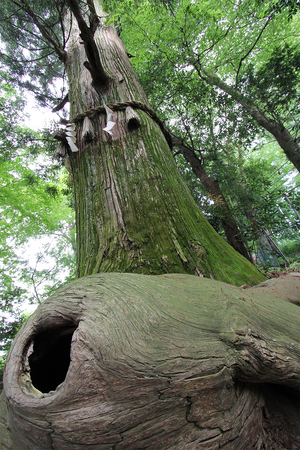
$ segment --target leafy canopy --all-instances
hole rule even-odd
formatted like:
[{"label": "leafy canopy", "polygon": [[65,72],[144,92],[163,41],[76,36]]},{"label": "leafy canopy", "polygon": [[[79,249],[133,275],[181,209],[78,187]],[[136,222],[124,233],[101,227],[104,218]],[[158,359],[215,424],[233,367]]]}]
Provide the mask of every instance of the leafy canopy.
[{"label": "leafy canopy", "polygon": [[65,94],[66,88],[65,75],[62,61],[64,57],[64,49],[69,37],[62,21],[67,2],[50,0],[26,1],[5,0],[0,2],[0,38],[2,44],[0,54],[0,64],[7,69],[7,76],[11,83],[34,93],[42,106],[55,104]]}]

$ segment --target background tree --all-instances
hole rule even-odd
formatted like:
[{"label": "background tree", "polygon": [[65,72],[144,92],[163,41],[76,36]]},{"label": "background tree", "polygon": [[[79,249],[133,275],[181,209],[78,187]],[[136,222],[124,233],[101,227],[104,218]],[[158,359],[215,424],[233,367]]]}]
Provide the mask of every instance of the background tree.
[{"label": "background tree", "polygon": [[[206,162],[206,169],[207,173],[219,178],[222,195],[224,196],[240,232],[248,247],[251,254],[255,255],[262,235],[270,234],[275,242],[280,243],[297,240],[298,232],[298,220],[297,205],[299,178],[292,165],[281,156],[276,153],[277,149],[273,150],[273,143],[259,144],[257,150],[249,150],[237,151],[234,146],[227,145],[217,160]],[[195,200],[210,222],[219,233],[225,236],[219,208],[212,203],[212,197],[207,196],[207,191],[200,182],[191,175],[188,164],[177,156],[177,163],[179,168],[190,188]],[[287,199],[290,192],[292,196],[290,203]],[[275,249],[275,253],[280,257],[280,251]],[[282,259],[281,263],[286,264],[286,259]]]}]

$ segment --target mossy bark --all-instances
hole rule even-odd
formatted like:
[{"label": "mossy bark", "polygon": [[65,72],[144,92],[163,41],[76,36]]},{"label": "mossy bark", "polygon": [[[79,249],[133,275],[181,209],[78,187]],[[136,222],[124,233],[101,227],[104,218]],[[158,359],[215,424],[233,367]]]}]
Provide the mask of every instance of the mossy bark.
[{"label": "mossy bark", "polygon": [[[44,302],[22,328],[11,349],[5,371],[4,395],[0,403],[0,447],[7,450],[119,450],[123,449],[222,450],[294,450],[300,448],[299,410],[300,366],[299,307],[287,300],[298,296],[299,274],[255,288],[242,289],[212,280],[181,274],[154,276],[131,274],[97,274],[82,278],[64,287]],[[286,284],[291,288],[287,296],[281,288]],[[73,336],[66,345],[65,337]]]},{"label": "mossy bark", "polygon": [[[95,114],[91,119],[96,138],[87,144],[82,137],[82,121],[77,126],[77,144],[79,152],[70,155],[74,181],[76,216],[78,277],[101,272],[133,272],[147,274],[156,274],[176,272],[200,275],[236,284],[257,283],[263,280],[263,275],[231,248],[211,227],[198,209],[180,176],[165,138],[158,124],[142,110],[136,110],[140,120],[140,127],[129,129],[124,111],[114,111],[113,120],[117,124],[112,128],[112,136],[102,129],[106,126],[106,114]],[[136,76],[120,39],[112,28],[104,25],[99,26],[94,36],[108,80],[103,85],[95,86],[90,73],[83,64],[86,58],[84,47],[80,42],[78,29],[73,25],[68,52],[67,64],[70,86],[71,118],[104,102],[108,104],[127,101],[138,101],[148,106],[147,98]],[[100,2],[95,2],[101,17]]]},{"label": "mossy bark", "polygon": [[195,175],[197,176],[215,204],[216,211],[218,212],[226,237],[228,243],[238,252],[252,263],[254,262],[251,255],[246,248],[242,236],[232,215],[228,204],[223,194],[217,179],[210,178],[206,172],[200,160],[193,150],[193,149],[186,146],[181,139],[177,137],[173,139],[175,146],[179,148],[180,152],[190,165]]}]

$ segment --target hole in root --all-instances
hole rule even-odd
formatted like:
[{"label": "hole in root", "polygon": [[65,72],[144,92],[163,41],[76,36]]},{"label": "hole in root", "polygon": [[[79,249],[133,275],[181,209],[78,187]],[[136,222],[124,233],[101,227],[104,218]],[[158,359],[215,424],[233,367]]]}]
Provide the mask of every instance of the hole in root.
[{"label": "hole in root", "polygon": [[282,385],[268,383],[267,385],[273,392],[273,396],[279,397],[281,403],[287,400],[296,408],[300,411],[300,391],[294,388]]},{"label": "hole in root", "polygon": [[65,380],[68,369],[69,368],[72,337],[76,327],[73,325],[59,328],[53,328],[36,335],[33,340],[33,351],[28,360],[30,368],[31,381],[34,387],[44,394],[54,390]]}]

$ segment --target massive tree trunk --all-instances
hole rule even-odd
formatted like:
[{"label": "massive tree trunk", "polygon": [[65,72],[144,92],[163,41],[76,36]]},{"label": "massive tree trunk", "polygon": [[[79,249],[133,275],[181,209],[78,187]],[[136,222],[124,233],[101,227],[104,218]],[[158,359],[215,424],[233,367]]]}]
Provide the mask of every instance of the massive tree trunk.
[{"label": "massive tree trunk", "polygon": [[251,254],[247,250],[245,246],[240,232],[232,215],[228,204],[224,196],[217,180],[215,180],[208,176],[201,162],[193,150],[185,145],[181,139],[177,137],[173,137],[173,145],[179,148],[180,152],[191,166],[193,172],[201,182],[211,197],[218,211],[225,234],[228,242],[234,249],[251,262],[253,262]]},{"label": "massive tree trunk", "polygon": [[[252,283],[261,280],[261,275],[246,261],[233,251],[208,223],[197,207],[181,178],[160,125],[149,112],[149,103],[131,65],[121,41],[114,29],[101,24],[94,35],[105,77],[97,79],[92,70],[88,70],[86,47],[80,40],[78,29],[73,23],[67,58],[67,69],[70,86],[71,120],[76,123],[78,153],[69,152],[73,174],[76,210],[78,277],[100,272],[134,272],[148,274],[178,272],[202,275],[235,284]],[[94,141],[86,142],[82,135],[83,119],[88,114],[94,129]],[[112,130],[112,136],[104,130],[107,118],[103,106],[104,102],[114,111],[112,120],[116,123]],[[137,115],[133,127],[126,121],[126,104],[133,106]],[[99,2],[95,2],[98,16],[103,16]],[[87,34],[82,25],[80,30],[83,40]]]},{"label": "massive tree trunk", "polygon": [[300,449],[299,410],[300,367],[299,300],[299,274],[246,290],[208,279],[180,274],[149,276],[133,274],[97,274],[76,281],[64,287],[44,302],[22,328],[11,349],[5,372],[5,396],[0,407],[0,445],[3,450],[134,450],[142,449],[269,450]]},{"label": "massive tree trunk", "polygon": [[229,85],[223,81],[216,75],[202,70],[196,62],[195,68],[201,78],[204,78],[209,85],[219,88],[234,98],[253,118],[258,124],[260,126],[273,135],[287,157],[300,173],[300,148],[298,143],[284,126],[281,122],[276,121],[268,116],[248,98],[247,98],[236,88]]}]

